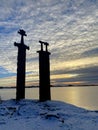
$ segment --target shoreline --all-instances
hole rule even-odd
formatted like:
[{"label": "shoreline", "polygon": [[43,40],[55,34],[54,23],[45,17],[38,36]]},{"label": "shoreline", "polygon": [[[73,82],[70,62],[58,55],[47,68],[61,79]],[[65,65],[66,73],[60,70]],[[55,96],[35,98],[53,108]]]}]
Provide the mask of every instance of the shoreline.
[{"label": "shoreline", "polygon": [[[87,87],[98,86],[98,85],[69,85],[65,86],[51,86],[51,88],[57,88],[60,87],[58,88],[62,87],[60,88],[65,87]],[[11,87],[7,86],[9,87],[0,87],[0,89],[16,89],[16,87],[15,86]],[[39,88],[39,86],[27,86],[24,88]]]}]

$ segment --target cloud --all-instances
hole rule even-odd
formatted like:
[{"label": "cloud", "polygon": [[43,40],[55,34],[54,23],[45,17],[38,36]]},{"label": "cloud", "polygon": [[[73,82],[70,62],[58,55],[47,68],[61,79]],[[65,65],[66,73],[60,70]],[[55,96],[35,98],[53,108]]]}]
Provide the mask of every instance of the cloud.
[{"label": "cloud", "polygon": [[[72,83],[77,83],[78,82],[84,84],[97,84],[98,78],[97,79],[98,75],[97,71],[98,73],[98,67],[96,66],[84,66],[86,67],[82,67],[73,69],[65,69],[53,71],[52,70],[51,75],[54,75],[55,78],[53,78],[51,77],[52,82],[54,82],[54,81],[59,84],[61,82],[67,83],[67,81],[70,85],[72,81]],[[71,75],[67,77],[69,78],[67,78],[63,76],[61,79],[61,75],[66,75],[66,76],[69,75]],[[56,74],[57,76],[59,73],[59,78],[56,78]]]},{"label": "cloud", "polygon": [[10,73],[9,71],[5,69],[0,66],[0,78],[10,77],[16,75],[14,73]]},{"label": "cloud", "polygon": [[95,57],[93,56],[97,57],[98,55],[98,48],[94,48],[94,50],[92,47],[92,49],[85,51],[82,55],[82,56],[87,57]]},{"label": "cloud", "polygon": [[[94,64],[95,65],[98,63],[96,59],[98,45],[97,47],[98,35],[98,29],[97,31],[98,25],[98,10],[97,6],[98,4],[97,0],[86,0],[88,1],[82,0],[70,0],[72,1],[66,0],[55,0],[57,1],[49,0],[27,0],[11,0],[7,1],[5,0],[1,0],[0,7],[1,12],[0,21],[0,53],[1,51],[0,58],[0,66],[11,73],[16,73],[17,66],[17,48],[12,44],[15,42],[20,42],[20,37],[17,33],[18,29],[23,28],[27,33],[27,37],[25,37],[25,44],[31,47],[29,51],[27,51],[27,73],[32,72],[32,74],[39,74],[38,73],[38,54],[35,52],[40,49],[40,47],[38,41],[41,40],[46,41],[50,43],[49,50],[50,52],[51,50],[51,64],[52,68],[54,65],[54,71],[59,71],[59,75],[65,67],[66,67],[67,62],[68,64],[69,61],[73,69],[74,65],[74,61],[78,60],[79,61],[83,63],[80,66],[81,69],[85,65],[87,70],[87,67],[83,59],[84,58],[88,57],[87,61],[88,59],[89,61],[92,55],[93,61],[93,63],[88,61],[89,66],[90,65]],[[62,64],[65,65],[65,66],[62,66]],[[34,73],[32,71],[34,69]],[[92,79],[87,79],[90,80]]]}]

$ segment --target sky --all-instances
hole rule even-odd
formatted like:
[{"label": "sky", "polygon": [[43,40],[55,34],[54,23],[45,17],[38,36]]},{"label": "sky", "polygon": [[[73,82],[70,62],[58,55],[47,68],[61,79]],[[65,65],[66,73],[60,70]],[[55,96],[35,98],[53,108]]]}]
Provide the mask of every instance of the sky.
[{"label": "sky", "polygon": [[86,84],[98,84],[98,0],[7,0],[9,1],[4,0],[0,0],[0,86],[16,86],[17,60],[17,55],[18,49],[14,46],[14,42],[20,43],[20,35],[16,32],[20,29],[24,29],[26,31],[27,35],[24,40],[26,45],[30,47],[30,50],[27,50],[26,61],[26,85],[38,85],[39,81],[39,66],[38,55],[37,51],[41,49],[40,48],[39,40],[41,40],[50,43],[48,48],[51,53],[50,58],[51,82],[52,85],[61,85],[72,84],[76,85],[81,84],[79,85]]}]

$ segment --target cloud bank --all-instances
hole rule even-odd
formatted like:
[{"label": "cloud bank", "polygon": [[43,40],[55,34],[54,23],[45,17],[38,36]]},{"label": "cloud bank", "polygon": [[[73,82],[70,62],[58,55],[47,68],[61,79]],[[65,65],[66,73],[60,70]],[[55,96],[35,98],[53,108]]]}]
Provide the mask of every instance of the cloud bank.
[{"label": "cloud bank", "polygon": [[[72,74],[76,74],[76,76],[67,78],[67,81],[66,78],[57,78],[57,80],[53,78],[51,79],[52,83],[56,82],[57,84],[61,84],[64,82],[75,82],[81,81],[84,83],[98,83],[98,75],[97,73],[92,73],[92,69],[95,72],[98,64],[97,55],[98,45],[97,40],[98,42],[98,4],[97,0],[78,0],[80,1],[74,0],[54,0],[56,1],[50,0],[16,0],[11,0],[7,1],[5,0],[1,0],[0,5],[1,14],[0,17],[0,74],[0,78],[8,77],[10,75],[16,76],[17,64],[17,48],[14,47],[14,42],[20,42],[20,37],[16,32],[22,27],[27,33],[27,37],[25,37],[25,44],[30,46],[30,51],[27,51],[27,66],[26,70],[27,74],[27,78],[29,82],[35,82],[34,76],[38,75],[38,54],[35,52],[40,49],[39,40],[43,40],[49,42],[50,46],[49,45],[49,50],[51,53],[51,75],[55,76],[55,73],[60,76],[61,73],[65,74],[67,73]],[[28,79],[30,74],[33,78]],[[6,75],[2,74],[6,71]],[[39,80],[36,78],[36,82]]]}]

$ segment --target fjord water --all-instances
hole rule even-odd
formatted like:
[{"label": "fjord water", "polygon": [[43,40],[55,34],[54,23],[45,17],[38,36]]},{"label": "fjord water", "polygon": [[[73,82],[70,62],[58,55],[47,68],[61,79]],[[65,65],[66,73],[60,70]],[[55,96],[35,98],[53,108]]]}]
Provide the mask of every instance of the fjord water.
[{"label": "fjord water", "polygon": [[[63,102],[69,103],[75,105],[79,107],[85,108],[91,110],[98,110],[98,87],[96,86],[91,86],[81,87],[83,86],[79,87],[77,86],[75,87],[52,87],[51,90],[51,96],[52,100],[65,101]],[[0,89],[0,95],[2,100],[13,99],[15,99],[16,95],[16,89]],[[39,89],[37,88],[26,88],[26,92],[25,93],[26,99],[39,99]]]}]

